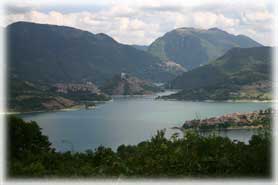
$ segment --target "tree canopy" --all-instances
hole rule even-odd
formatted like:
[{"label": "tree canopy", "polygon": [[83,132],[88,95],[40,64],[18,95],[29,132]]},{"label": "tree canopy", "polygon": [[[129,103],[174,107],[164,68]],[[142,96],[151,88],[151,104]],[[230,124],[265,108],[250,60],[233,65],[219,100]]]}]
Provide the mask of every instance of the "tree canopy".
[{"label": "tree canopy", "polygon": [[263,131],[259,134],[252,137],[248,144],[215,135],[205,137],[200,135],[194,131],[187,131],[182,138],[175,134],[170,138],[165,138],[165,131],[161,130],[149,140],[140,143],[136,145],[120,145],[115,152],[110,148],[100,146],[94,150],[88,150],[82,153],[66,152],[64,153],[58,152],[51,148],[51,144],[48,140],[46,136],[42,135],[39,127],[36,122],[26,122],[19,118],[13,116],[8,118],[8,174],[10,178],[25,177],[31,178],[44,177],[52,178],[63,177],[87,177],[104,178],[111,177],[148,178],[165,177],[169,178],[188,177],[200,177],[204,178],[213,177],[243,177],[247,178],[254,177],[260,177],[269,178],[271,175],[271,138],[269,132]]}]

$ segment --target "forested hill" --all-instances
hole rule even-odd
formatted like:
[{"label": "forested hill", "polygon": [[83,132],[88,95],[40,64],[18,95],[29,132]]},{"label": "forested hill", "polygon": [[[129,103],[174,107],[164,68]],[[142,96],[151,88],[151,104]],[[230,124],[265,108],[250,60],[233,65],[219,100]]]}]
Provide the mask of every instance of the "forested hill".
[{"label": "forested hill", "polygon": [[[27,122],[15,117],[8,117],[7,152],[8,156],[7,169],[7,174],[9,178],[22,180],[22,178],[45,178],[62,179],[71,177],[75,179],[86,178],[132,178],[147,178],[151,179],[156,178],[158,180],[162,178],[190,178],[248,178],[262,178],[271,180],[271,137],[270,132],[266,130],[257,135],[253,135],[248,144],[236,141],[232,141],[226,137],[221,137],[214,134],[210,136],[206,137],[193,131],[186,132],[182,138],[175,134],[170,138],[166,138],[165,131],[159,131],[151,138],[136,145],[120,145],[115,152],[110,148],[100,146],[94,150],[88,150],[83,153],[77,153],[73,151],[64,153],[60,153],[51,148],[51,144],[46,136],[44,136],[36,122]],[[265,124],[270,124],[270,116],[269,119],[265,120]]]},{"label": "forested hill", "polygon": [[271,67],[272,63],[271,54],[272,47],[255,47],[253,48],[234,48],[230,50],[224,55],[216,60],[206,65],[187,72],[170,82],[170,88],[183,89],[183,90],[175,94],[163,97],[159,97],[157,98],[187,100],[232,100],[271,100],[272,98],[271,92],[272,88],[271,77]]},{"label": "forested hill", "polygon": [[244,35],[234,35],[222,30],[217,28],[205,29],[201,29],[186,27],[182,28],[178,28],[169,32],[155,40],[148,48],[148,51],[155,56],[157,56],[163,61],[171,61],[176,63],[189,70],[196,68],[209,62],[221,56],[230,49],[236,47],[246,48],[262,46],[261,44]]},{"label": "forested hill", "polygon": [[7,86],[8,91],[7,96],[7,111],[12,112],[22,112],[45,111],[53,111],[68,108],[79,107],[87,101],[106,101],[110,100],[110,97],[103,93],[93,84],[61,84],[63,83],[49,85],[44,83],[37,83],[15,79],[9,79]]},{"label": "forested hill", "polygon": [[166,81],[175,76],[163,68],[159,59],[146,52],[136,49],[131,46],[118,43],[106,34],[95,34],[70,27],[42,24],[23,22],[16,22],[6,27],[7,35],[7,43],[9,70],[8,74],[14,76],[22,80],[52,82],[73,82],[90,81],[99,84],[109,79],[114,75],[122,72],[126,72],[144,79],[155,81]]},{"label": "forested hill", "polygon": [[201,67],[192,70],[184,73],[180,76],[173,80],[170,84],[171,88],[185,89],[202,87],[216,85],[225,83],[228,84],[250,84],[250,83],[262,80],[271,80],[271,66],[272,62],[271,58],[272,48],[270,47],[255,47],[251,48],[234,48],[230,50],[222,56],[210,63]]}]

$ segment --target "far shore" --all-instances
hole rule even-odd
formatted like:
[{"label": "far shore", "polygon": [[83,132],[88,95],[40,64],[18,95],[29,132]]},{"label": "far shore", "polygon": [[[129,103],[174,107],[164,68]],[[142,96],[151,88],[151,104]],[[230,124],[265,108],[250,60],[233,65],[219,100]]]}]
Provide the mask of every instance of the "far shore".
[{"label": "far shore", "polygon": [[85,108],[85,105],[83,104],[81,105],[77,105],[67,108],[57,109],[49,110],[45,110],[31,111],[17,112],[13,112],[9,111],[11,112],[7,111],[9,112],[4,112],[5,115],[16,115],[23,114],[38,113],[56,112],[68,111],[72,111],[79,110]]},{"label": "far shore", "polygon": [[[211,129],[200,129],[197,131],[204,132],[220,131],[225,131],[240,130],[254,130],[263,128],[259,125],[257,126],[250,126],[234,127],[227,128],[223,129],[225,128],[217,129],[219,128]],[[173,127],[170,129],[177,130],[178,130],[182,132],[189,130],[191,129],[186,129],[182,127]]]},{"label": "far shore", "polygon": [[[166,99],[156,99],[155,97],[155,100],[164,100],[171,101],[198,102],[217,103],[222,103],[220,102],[227,103],[269,103],[274,103],[277,101],[273,100],[204,100],[200,101],[196,100],[186,100],[170,99],[164,98]],[[59,109],[47,110],[28,111],[22,111],[24,112],[16,111],[8,111],[3,113],[3,114],[8,115],[17,115],[22,114],[39,113],[54,112],[65,111],[72,111],[79,110],[85,108],[85,105],[83,104],[79,104],[71,107]],[[108,102],[112,102],[114,101],[113,98],[119,98],[138,97],[147,97],[152,95],[154,94],[150,94],[148,95],[113,95],[111,100],[105,101],[93,101],[96,103]]]},{"label": "far shore", "polygon": [[182,100],[170,98],[156,98],[156,100],[160,100],[175,101],[180,101],[197,102],[204,102],[213,103],[217,102],[232,103],[250,103],[248,102],[255,103],[274,103],[278,101],[272,100],[251,100],[247,99],[237,100]]},{"label": "far shore", "polygon": [[268,128],[269,125],[268,125],[258,122],[255,121],[264,119],[265,120],[270,119],[272,112],[270,107],[269,109],[257,111],[240,113],[238,112],[227,114],[220,116],[211,117],[203,119],[199,119],[187,120],[184,122],[182,126],[177,126],[170,128],[172,129],[176,129],[181,131],[192,130],[196,130],[201,132],[212,131],[219,131],[240,130],[246,130],[257,129]]},{"label": "far shore", "polygon": [[[85,104],[80,103],[82,104],[77,104],[67,108],[58,109],[46,110],[29,111],[25,111],[19,112],[21,111],[9,111],[2,113],[5,115],[17,115],[22,114],[39,113],[56,112],[73,111],[84,109],[85,109]],[[112,102],[114,100],[112,99],[111,99],[107,101],[90,101],[97,104],[99,104],[108,102]],[[88,108],[91,109],[93,108]]]}]

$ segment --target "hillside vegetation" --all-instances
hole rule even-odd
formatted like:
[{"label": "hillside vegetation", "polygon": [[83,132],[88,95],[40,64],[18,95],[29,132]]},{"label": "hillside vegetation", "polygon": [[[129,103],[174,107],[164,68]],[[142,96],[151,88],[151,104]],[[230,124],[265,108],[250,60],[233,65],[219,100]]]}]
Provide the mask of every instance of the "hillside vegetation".
[{"label": "hillside vegetation", "polygon": [[177,89],[184,89],[176,94],[175,94],[162,98],[189,100],[240,100],[244,99],[249,100],[271,100],[271,68],[272,64],[271,53],[272,48],[268,47],[255,47],[253,48],[233,48],[221,57],[214,61],[206,65],[184,73],[169,83],[169,87]]},{"label": "hillside vegetation", "polygon": [[[101,92],[93,92],[85,90],[80,89],[75,91],[70,90],[70,89],[66,92],[62,92],[53,85],[42,83],[36,83],[28,81],[25,81],[17,79],[11,79],[8,81],[7,102],[7,107],[8,111],[13,112],[22,112],[45,111],[50,111],[63,109],[68,108],[72,108],[75,106],[79,106],[83,104],[87,101],[105,101],[110,100],[110,97],[105,94]],[[83,84],[77,84],[80,86],[86,86]]]},{"label": "hillside vegetation", "polygon": [[136,49],[132,46],[121,44],[116,41],[104,33],[96,34],[70,27],[24,22],[16,22],[6,27],[7,36],[8,64],[8,74],[17,77],[22,80],[35,81],[41,81],[49,83],[69,83],[74,82],[78,83],[91,81],[98,85],[113,77],[116,73],[127,72],[140,78],[159,82],[169,80],[176,75],[164,69],[159,59],[144,51]]},{"label": "hillside vegetation", "polygon": [[53,178],[67,178],[69,177],[78,178],[82,177],[109,178],[159,178],[164,177],[171,178],[198,177],[209,178],[214,177],[229,178],[233,177],[242,178],[271,178],[271,166],[270,162],[271,158],[271,138],[269,132],[265,131],[258,135],[254,135],[248,144],[239,141],[235,141],[215,135],[204,137],[193,131],[186,132],[184,136],[180,138],[175,134],[169,139],[165,138],[165,131],[158,131],[156,135],[149,140],[141,142],[137,145],[122,145],[118,147],[117,151],[101,146],[93,151],[89,150],[84,153],[78,153],[72,152],[60,153],[51,148],[51,144],[46,136],[42,135],[41,131],[36,122],[27,122],[15,117],[8,117],[8,163],[7,170],[9,178],[36,178],[40,177]]},{"label": "hillside vegetation", "polygon": [[120,75],[115,75],[112,79],[105,83],[105,84],[102,88],[101,86],[102,91],[110,95],[142,95],[151,94],[157,92],[159,92],[161,89],[151,83],[147,81],[142,80],[136,77],[128,75],[129,74],[124,74]]},{"label": "hillside vegetation", "polygon": [[190,70],[198,67],[216,59],[221,56],[230,49],[236,47],[246,48],[262,46],[261,44],[244,35],[234,35],[224,31],[217,28],[207,29],[209,30],[184,27],[173,30],[158,38],[148,47],[148,51],[153,55],[159,57],[163,61],[171,61],[179,64],[186,69]]}]

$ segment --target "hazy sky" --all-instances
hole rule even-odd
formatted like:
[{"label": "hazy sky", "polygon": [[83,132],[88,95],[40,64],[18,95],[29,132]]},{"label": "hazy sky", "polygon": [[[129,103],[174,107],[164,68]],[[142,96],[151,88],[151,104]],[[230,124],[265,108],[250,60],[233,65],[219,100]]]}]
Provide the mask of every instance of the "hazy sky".
[{"label": "hazy sky", "polygon": [[26,21],[70,26],[96,33],[102,32],[111,36],[116,40],[123,43],[132,44],[149,44],[154,40],[169,31],[181,27],[193,27],[207,29],[213,27],[217,27],[234,34],[245,34],[265,45],[272,45],[273,35],[272,33],[274,28],[273,21],[275,15],[274,8],[274,0],[176,0],[92,0],[88,1],[82,0],[60,0],[58,5],[54,0],[20,0],[13,1],[6,5],[6,16],[3,21],[4,26],[13,22],[20,21]]}]

